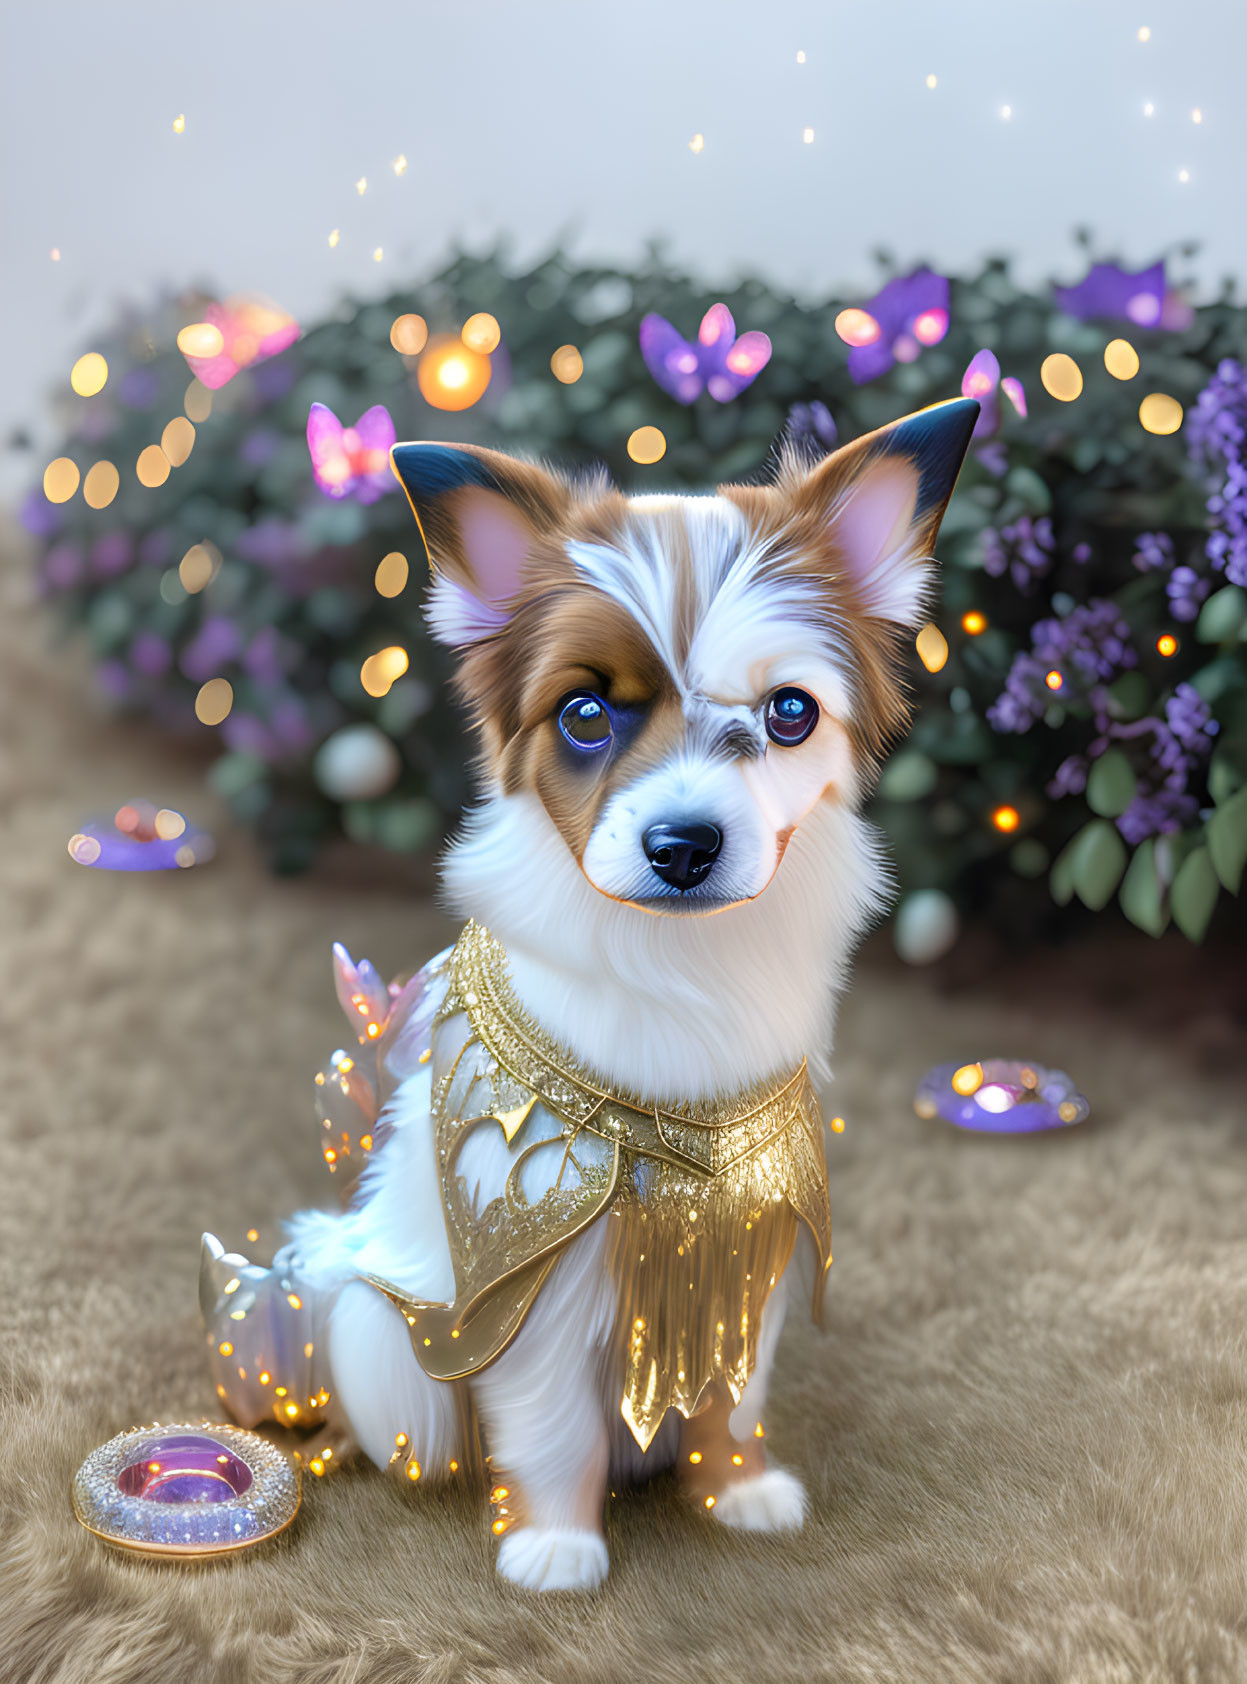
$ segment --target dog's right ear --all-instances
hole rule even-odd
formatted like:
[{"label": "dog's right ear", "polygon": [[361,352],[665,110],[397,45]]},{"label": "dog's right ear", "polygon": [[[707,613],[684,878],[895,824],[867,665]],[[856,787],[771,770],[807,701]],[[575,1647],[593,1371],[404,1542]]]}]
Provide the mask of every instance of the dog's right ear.
[{"label": "dog's right ear", "polygon": [[434,581],[425,611],[433,635],[441,642],[460,649],[494,635],[506,622],[539,536],[557,528],[566,515],[570,495],[564,483],[542,468],[476,446],[435,443],[399,443],[390,450],[391,465],[407,495],[423,539]]}]

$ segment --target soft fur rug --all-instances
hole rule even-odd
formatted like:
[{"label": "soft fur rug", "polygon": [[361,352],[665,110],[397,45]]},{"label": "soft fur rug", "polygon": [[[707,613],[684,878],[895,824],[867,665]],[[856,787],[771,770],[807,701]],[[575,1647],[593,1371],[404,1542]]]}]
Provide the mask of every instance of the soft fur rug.
[{"label": "soft fur rug", "polygon": [[[825,1335],[792,1320],[778,1370],[770,1444],[810,1485],[813,1514],[805,1534],[781,1540],[733,1536],[683,1508],[669,1483],[611,1504],[612,1577],[592,1598],[531,1599],[494,1580],[483,1495],[404,1489],[363,1465],[310,1484],[299,1523],[264,1555],[193,1570],[112,1557],[74,1524],[66,1493],[75,1464],[95,1445],[133,1423],[214,1410],[194,1303],[199,1230],[210,1226],[235,1245],[256,1224],[263,1254],[296,1203],[332,1197],[311,1123],[311,1073],[341,1037],[327,954],[335,936],[392,971],[424,958],[448,937],[416,868],[363,869],[356,856],[300,882],[272,882],[203,791],[197,766],[147,734],[101,720],[18,602],[13,565],[0,618],[3,1074],[0,1083],[0,1678],[8,1684],[566,1684],[903,1680],[1051,1684],[1247,1679],[1247,1109],[1235,1056],[1242,1028],[1203,961],[1177,944],[993,958],[968,950],[938,979],[868,954],[842,1016],[837,1101],[849,1124],[832,1148],[835,1255]],[[1093,1095],[1093,1122],[1066,1135],[1025,1139],[972,1138],[912,1115],[911,1089],[927,1064],[1000,1050],[1067,1066]],[[218,862],[170,876],[120,877],[76,868],[64,844],[85,814],[145,792],[217,828]]]}]

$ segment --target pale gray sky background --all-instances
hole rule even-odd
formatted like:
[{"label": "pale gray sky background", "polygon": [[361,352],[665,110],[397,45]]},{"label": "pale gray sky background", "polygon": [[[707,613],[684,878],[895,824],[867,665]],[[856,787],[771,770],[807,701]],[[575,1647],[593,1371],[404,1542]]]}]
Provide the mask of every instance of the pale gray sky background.
[{"label": "pale gray sky background", "polygon": [[[1247,268],[1247,4],[1242,0],[658,0],[475,0],[471,3],[322,0],[1,0],[0,79],[5,377],[0,386],[0,436],[23,424],[48,441],[45,397],[121,296],[142,300],[156,285],[208,281],[224,292],[259,290],[307,320],[329,306],[341,287],[379,292],[439,260],[454,239],[479,244],[506,230],[524,255],[565,236],[580,254],[628,258],[656,235],[711,284],[749,267],[813,295],[872,280],[872,246],[956,268],[990,249],[1013,253],[1024,276],[1076,279],[1081,265],[1068,230],[1089,223],[1104,246],[1141,265],[1174,239],[1203,242],[1194,269],[1205,291]],[[16,462],[0,461],[0,485],[14,489]]]}]

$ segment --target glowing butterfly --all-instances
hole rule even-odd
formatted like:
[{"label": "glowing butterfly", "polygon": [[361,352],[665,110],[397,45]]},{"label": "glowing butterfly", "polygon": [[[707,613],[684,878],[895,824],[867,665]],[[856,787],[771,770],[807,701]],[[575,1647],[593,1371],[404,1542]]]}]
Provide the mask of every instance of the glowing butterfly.
[{"label": "glowing butterfly", "polygon": [[320,403],[312,403],[307,426],[307,438],[316,484],[322,493],[337,500],[353,494],[360,503],[370,504],[397,486],[389,469],[389,452],[396,439],[395,426],[385,406],[378,404],[365,411],[353,427],[345,427],[330,408]]},{"label": "glowing butterfly", "polygon": [[653,313],[645,315],[639,329],[640,349],[649,372],[659,386],[679,403],[691,405],[704,390],[717,402],[727,403],[748,387],[769,361],[773,349],[767,334],[754,330],[737,337],[733,318],[725,303],[715,303],[703,317],[695,344],[684,339],[667,319]]},{"label": "glowing butterfly", "polygon": [[836,318],[836,330],[849,348],[849,374],[855,386],[862,386],[888,372],[893,362],[913,362],[927,345],[938,345],[949,329],[949,283],[932,269],[915,269],[912,274],[899,274],[857,310],[842,310]]},{"label": "glowing butterfly", "polygon": [[940,343],[949,328],[949,282],[926,267],[893,279],[862,307],[842,311],[835,320],[836,333],[851,347],[847,364],[854,384],[864,384],[886,373],[895,362],[912,363],[924,348]]},{"label": "glowing butterfly", "polygon": [[216,329],[221,343],[218,348],[215,336],[209,333],[197,336],[202,343],[212,348],[209,354],[183,353],[190,368],[203,385],[214,390],[223,387],[244,368],[274,356],[286,349],[298,339],[301,329],[291,316],[268,301],[253,295],[235,295],[222,303],[209,305],[204,312],[201,325]]},{"label": "glowing butterfly", "polygon": [[1183,331],[1192,324],[1194,312],[1180,293],[1166,287],[1165,262],[1161,260],[1145,269],[1133,273],[1109,262],[1094,264],[1080,283],[1071,287],[1054,287],[1054,298],[1059,308],[1080,320],[1100,318],[1127,320],[1142,328],[1159,328],[1165,331]]},{"label": "glowing butterfly", "polygon": [[981,407],[973,436],[980,440],[990,439],[1000,428],[1002,417],[996,390],[1006,395],[1019,415],[1025,420],[1028,412],[1023,385],[1016,377],[1001,377],[999,361],[989,349],[982,349],[972,359],[963,376],[961,390],[963,396],[977,399]]}]

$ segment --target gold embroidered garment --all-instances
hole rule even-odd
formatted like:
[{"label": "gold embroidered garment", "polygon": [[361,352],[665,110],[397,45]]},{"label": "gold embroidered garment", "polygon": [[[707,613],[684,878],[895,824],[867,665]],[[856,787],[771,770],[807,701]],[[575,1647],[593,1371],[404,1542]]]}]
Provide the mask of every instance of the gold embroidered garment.
[{"label": "gold embroidered garment", "polygon": [[[706,1387],[720,1379],[738,1401],[754,1365],[762,1309],[805,1224],[819,1253],[813,1312],[818,1317],[830,1254],[830,1217],[821,1115],[805,1065],[774,1086],[710,1105],[673,1110],[603,1087],[522,1011],[510,987],[504,950],[485,928],[469,922],[449,959],[446,994],[432,1025],[432,1121],[456,1291],[449,1306],[415,1302],[384,1280],[372,1278],[408,1318],[414,1351],[428,1374],[447,1381],[475,1373],[499,1356],[515,1336],[563,1247],[596,1220],[609,1220],[607,1262],[617,1290],[618,1326],[626,1332],[620,1408],[641,1448],[647,1447],[669,1407],[693,1414]],[[499,1129],[507,1158],[501,1176],[496,1163]]]}]

